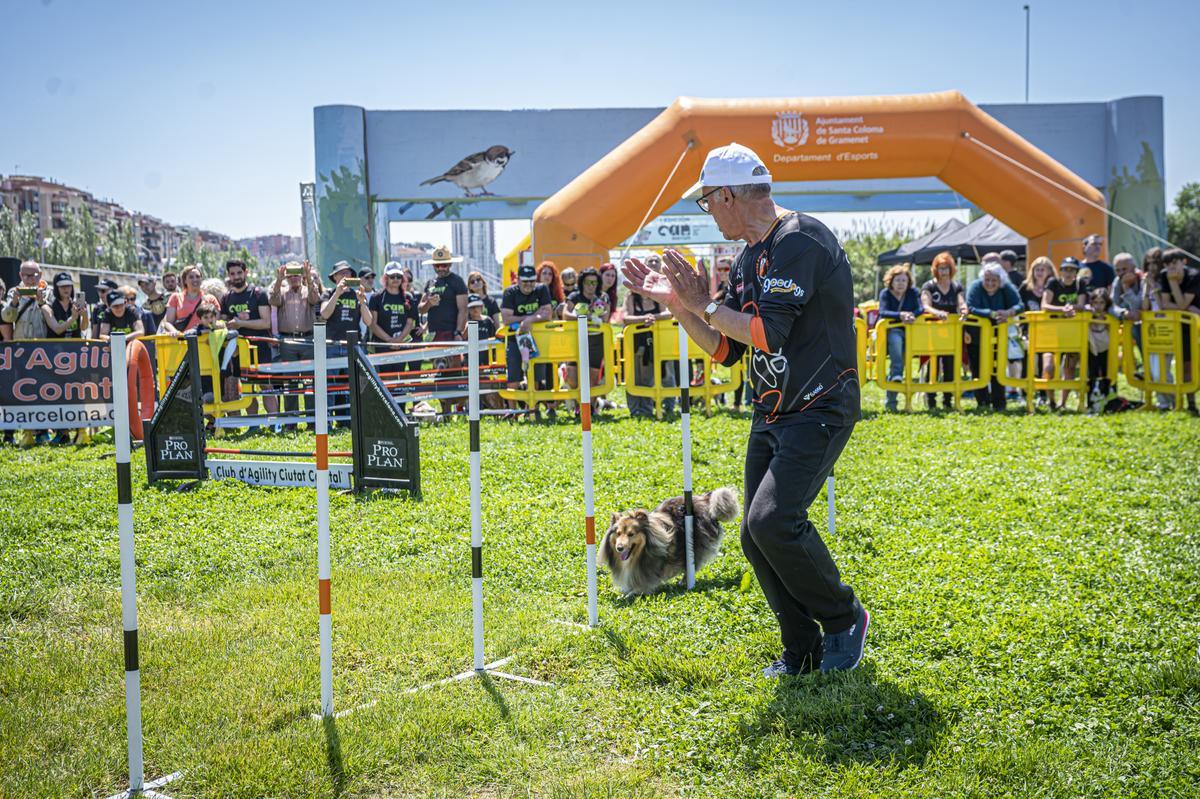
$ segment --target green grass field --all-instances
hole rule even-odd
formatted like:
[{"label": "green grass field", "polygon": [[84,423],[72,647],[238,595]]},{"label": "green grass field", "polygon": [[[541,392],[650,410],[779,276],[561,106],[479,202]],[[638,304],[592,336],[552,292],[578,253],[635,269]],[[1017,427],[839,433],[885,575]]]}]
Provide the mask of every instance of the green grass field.
[{"label": "green grass field", "polygon": [[[554,683],[552,688],[472,679],[414,694],[405,689],[467,669],[471,663],[467,430],[461,421],[422,430],[425,498],[334,496],[332,513],[335,704],[373,706],[326,724],[309,719],[319,706],[314,492],[210,482],[190,494],[145,485],[140,452],[134,459],[141,655],[148,777],[182,769],[172,797],[1115,797],[1200,796],[1200,421],[1183,415],[878,415],[869,410],[838,465],[838,533],[830,543],[844,574],[873,614],[865,663],[854,673],[768,682],[757,674],[780,648],[772,619],[731,530],[722,556],[699,576],[698,587],[626,602],[601,573],[600,628],[588,631],[556,622],[586,619],[579,432],[571,423],[483,423],[486,626],[489,659],[513,655],[506,670]],[[115,470],[110,448],[0,450],[0,797],[103,797],[126,785]],[[595,426],[597,515],[603,527],[612,509],[655,503],[679,490],[678,424],[630,421],[623,412]],[[697,490],[739,484],[748,420],[723,412],[694,418]],[[813,521],[824,531],[824,502],[817,500]]]}]

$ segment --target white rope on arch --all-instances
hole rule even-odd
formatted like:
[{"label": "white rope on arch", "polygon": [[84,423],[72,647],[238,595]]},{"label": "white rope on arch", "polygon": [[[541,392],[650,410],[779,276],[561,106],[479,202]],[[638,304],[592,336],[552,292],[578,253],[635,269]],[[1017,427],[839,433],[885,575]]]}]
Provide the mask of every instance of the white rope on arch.
[{"label": "white rope on arch", "polygon": [[642,220],[637,227],[633,237],[620,255],[619,262],[624,261],[633,245],[633,241],[648,221],[652,212],[679,168],[687,154],[693,149],[695,144],[694,140],[689,139],[686,146],[681,154],[653,200],[650,204]]},{"label": "white rope on arch", "polygon": [[1096,203],[1054,180],[980,140],[964,130],[961,135],[972,143],[977,145],[996,156],[1012,164],[1091,207],[1147,236],[1164,245],[1182,250],[1192,259],[1200,262],[1200,256],[1196,255],[1126,218],[1112,211],[1103,205]]}]

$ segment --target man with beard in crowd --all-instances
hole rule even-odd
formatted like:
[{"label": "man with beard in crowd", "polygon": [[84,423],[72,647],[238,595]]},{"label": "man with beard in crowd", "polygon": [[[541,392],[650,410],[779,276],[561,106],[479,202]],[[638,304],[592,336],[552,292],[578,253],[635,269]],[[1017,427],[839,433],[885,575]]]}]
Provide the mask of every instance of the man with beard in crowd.
[{"label": "man with beard in crowd", "polygon": [[[225,269],[227,290],[221,301],[221,313],[228,330],[238,331],[239,335],[269,337],[271,325],[269,300],[267,294],[258,286],[249,284],[246,266],[242,260],[233,259],[226,262]],[[232,374],[225,377],[225,396],[237,395],[241,364],[235,359]],[[252,342],[251,346],[257,348],[259,364],[271,363],[271,346],[265,342]],[[269,413],[276,413],[278,405],[276,397],[264,397],[264,406]],[[258,414],[257,398],[251,400],[248,410],[251,415]]]}]

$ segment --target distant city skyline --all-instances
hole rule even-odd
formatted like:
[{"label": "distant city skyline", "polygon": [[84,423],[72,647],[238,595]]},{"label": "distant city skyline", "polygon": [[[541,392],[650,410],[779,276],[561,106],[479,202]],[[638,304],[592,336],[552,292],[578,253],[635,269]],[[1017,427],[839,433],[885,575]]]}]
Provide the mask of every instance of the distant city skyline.
[{"label": "distant city skyline", "polygon": [[[487,32],[475,46],[456,46],[448,59],[444,33],[462,24],[462,6],[415,6],[367,0],[347,12],[307,0],[289,3],[156,3],[134,0],[117,5],[44,0],[9,4],[4,15],[10,42],[43,42],[54,57],[12,58],[0,87],[0,103],[13,123],[0,128],[0,174],[40,174],[178,225],[220,232],[234,239],[275,233],[300,235],[299,183],[313,180],[312,107],[336,102],[378,108],[664,107],[676,97],[807,96],[910,93],[955,88],[977,103],[1021,101],[1024,90],[1024,17],[1020,3],[967,3],[947,14],[944,4],[919,0],[898,7],[881,1],[857,7],[852,28],[837,5],[806,5],[794,25],[754,25],[729,58],[713,58],[712,24],[731,7],[703,0],[681,7],[616,2],[599,14],[587,6],[535,3],[488,16]],[[1165,98],[1165,171],[1168,205],[1184,182],[1200,180],[1200,153],[1193,145],[1200,111],[1189,70],[1144,56],[1142,43],[1169,30],[1193,30],[1200,21],[1198,5],[1154,0],[1136,6],[1100,1],[1033,3],[1031,101],[1068,102],[1157,93]],[[756,21],[778,11],[775,5],[744,3],[737,12]],[[503,255],[505,236],[497,227],[496,254]]]}]

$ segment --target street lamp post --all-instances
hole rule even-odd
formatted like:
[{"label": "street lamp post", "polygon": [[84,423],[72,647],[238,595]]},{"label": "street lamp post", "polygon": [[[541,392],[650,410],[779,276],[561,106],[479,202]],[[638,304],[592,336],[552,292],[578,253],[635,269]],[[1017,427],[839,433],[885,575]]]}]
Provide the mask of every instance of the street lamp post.
[{"label": "street lamp post", "polygon": [[1031,8],[1029,4],[1025,4],[1023,7],[1025,14],[1026,41],[1025,42],[1025,103],[1029,103],[1029,87],[1030,65],[1030,24]]}]

